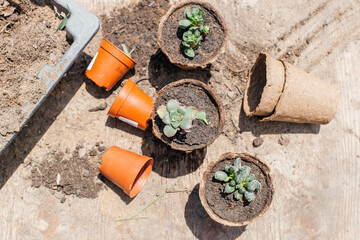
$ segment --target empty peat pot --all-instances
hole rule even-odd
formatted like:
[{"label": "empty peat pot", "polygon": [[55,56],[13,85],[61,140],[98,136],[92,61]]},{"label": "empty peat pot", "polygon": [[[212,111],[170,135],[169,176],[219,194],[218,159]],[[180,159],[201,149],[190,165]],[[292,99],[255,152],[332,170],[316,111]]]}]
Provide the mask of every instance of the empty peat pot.
[{"label": "empty peat pot", "polygon": [[[224,51],[228,38],[228,31],[225,21],[219,12],[210,4],[208,2],[195,0],[191,0],[189,1],[182,1],[170,8],[167,12],[161,19],[158,30],[158,37],[157,41],[160,48],[167,57],[171,63],[183,69],[192,69],[200,67],[203,68],[217,59],[218,55]],[[182,44],[183,38],[183,33],[189,29],[183,30],[179,28],[179,21],[185,19],[184,15],[185,9],[192,6],[196,6],[203,10],[205,14],[204,25],[209,26],[209,33],[204,37],[199,46],[195,51],[195,56],[192,58],[188,58],[184,53],[184,48]]]},{"label": "empty peat pot", "polygon": [[[157,94],[151,116],[152,122],[152,128],[154,135],[168,145],[173,149],[188,152],[203,148],[214,142],[217,137],[221,134],[225,121],[225,112],[223,106],[219,97],[213,89],[206,84],[200,81],[192,79],[184,79],[169,84],[160,90]],[[171,100],[177,100],[184,107],[193,107],[200,111],[206,112],[207,124],[204,121],[197,119],[192,120],[192,127],[186,131],[179,129],[175,132],[177,133],[171,137],[167,137],[165,134],[165,128],[167,126],[157,113],[158,108],[167,104]],[[170,111],[169,116],[173,115]]]},{"label": "empty peat pot", "polygon": [[99,87],[104,87],[108,91],[132,68],[135,66],[136,62],[122,51],[110,42],[104,38],[101,43],[98,51],[95,55],[88,67],[85,73],[88,78],[95,82]]},{"label": "empty peat pot", "polygon": [[117,118],[133,126],[144,130],[148,127],[150,119],[153,106],[153,99],[151,98],[139,88],[137,87],[135,83],[128,79],[124,86],[121,89],[118,95],[107,113],[112,117]]},{"label": "empty peat pot", "polygon": [[[224,225],[229,226],[238,227],[246,225],[263,215],[268,209],[273,199],[274,191],[270,174],[270,170],[268,166],[257,158],[245,153],[225,153],[216,161],[210,163],[204,173],[200,183],[199,194],[201,203],[208,214],[213,220]],[[224,191],[225,187],[230,181],[226,182],[222,182],[215,179],[215,173],[218,171],[225,171],[227,164],[234,165],[236,158],[240,158],[242,167],[246,166],[250,167],[250,174],[254,174],[254,179],[260,182],[262,188],[254,191],[254,197],[252,201],[248,202],[244,194],[240,200],[235,200],[235,192],[227,194]],[[237,186],[235,191],[238,190]]]},{"label": "empty peat pot", "polygon": [[132,198],[136,196],[142,188],[149,176],[151,172],[153,164],[153,159],[146,156],[142,156],[137,154],[120,148],[116,146],[111,146],[104,154],[102,157],[102,163],[98,170],[111,181],[123,190],[126,194]]},{"label": "empty peat pot", "polygon": [[336,87],[284,61],[275,59],[266,53],[260,53],[254,65],[251,69],[248,80],[244,98],[244,110],[247,116],[262,116],[261,121],[282,121],[300,123],[327,124],[335,117],[338,104],[338,92]]}]

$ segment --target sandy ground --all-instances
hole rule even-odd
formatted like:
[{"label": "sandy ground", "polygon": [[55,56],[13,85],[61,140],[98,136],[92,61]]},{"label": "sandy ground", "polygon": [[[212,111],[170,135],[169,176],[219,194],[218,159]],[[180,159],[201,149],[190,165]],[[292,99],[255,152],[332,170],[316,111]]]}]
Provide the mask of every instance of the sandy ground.
[{"label": "sandy ground", "polygon": [[[227,112],[226,124],[222,135],[198,157],[185,157],[176,161],[167,162],[163,159],[155,159],[154,169],[147,183],[135,199],[129,199],[122,191],[106,181],[97,198],[91,199],[67,196],[64,203],[60,203],[61,197],[44,187],[32,188],[29,178],[32,168],[53,150],[73,151],[80,142],[84,152],[94,147],[96,143],[102,141],[105,146],[116,145],[140,154],[150,154],[153,148],[151,133],[139,130],[107,116],[106,111],[88,112],[90,108],[106,102],[109,107],[117,95],[100,89],[83,75],[87,64],[95,53],[101,40],[101,32],[96,36],[79,59],[12,144],[0,157],[0,239],[265,239],[356,239],[359,234],[360,197],[359,193],[360,183],[359,167],[360,151],[360,100],[358,95],[360,52],[358,45],[360,41],[359,1],[279,1],[248,0],[219,1],[211,0],[212,4],[220,10],[228,24],[230,35],[227,51],[210,69],[211,75],[208,81],[220,96]],[[258,52],[266,50],[275,57],[280,57],[336,86],[340,93],[339,108],[334,120],[325,126],[283,123],[259,123],[254,119],[245,117],[241,109],[242,98],[235,86],[244,90],[248,68],[254,61]],[[208,163],[227,151],[250,153],[263,160],[271,168],[275,190],[274,200],[267,213],[259,220],[243,228],[231,228],[220,225],[212,221],[201,206],[197,192],[200,179]],[[129,217],[154,199],[172,184],[175,193],[169,193],[134,220],[122,222],[114,221],[118,218]],[[144,81],[138,86],[152,97],[156,95],[157,83]],[[103,4],[94,1],[86,6],[100,15],[104,11]],[[258,149],[252,146],[253,140],[260,135],[265,141]],[[279,144],[280,138],[286,138],[285,143]]]}]

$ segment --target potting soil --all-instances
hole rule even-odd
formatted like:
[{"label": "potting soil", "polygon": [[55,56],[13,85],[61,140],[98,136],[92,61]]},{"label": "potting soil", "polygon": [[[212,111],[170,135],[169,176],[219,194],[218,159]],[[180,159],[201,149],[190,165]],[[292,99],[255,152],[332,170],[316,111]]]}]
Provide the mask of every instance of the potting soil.
[{"label": "potting soil", "polygon": [[99,172],[98,169],[100,157],[105,149],[105,147],[100,144],[98,146],[88,149],[82,146],[78,146],[73,152],[68,151],[64,152],[57,150],[55,150],[46,155],[44,159],[40,162],[34,160],[32,163],[31,178],[32,182],[32,186],[37,188],[41,186],[44,186],[50,189],[53,193],[57,192],[62,193],[64,197],[67,195],[74,195],[78,197],[94,198],[97,197],[98,193],[104,185],[98,177]]},{"label": "potting soil", "polygon": [[12,134],[19,130],[20,124],[38,102],[47,89],[43,81],[36,78],[37,74],[45,64],[55,64],[65,52],[69,45],[66,41],[66,32],[62,31],[54,32],[61,21],[56,17],[53,9],[46,5],[42,6],[38,5],[36,1],[10,1],[4,0],[0,6],[0,94],[1,98],[0,105],[0,149],[6,141],[7,142]]},{"label": "potting soil", "polygon": [[261,184],[262,189],[257,191],[255,194],[255,198],[252,202],[248,203],[247,201],[235,200],[233,193],[229,194],[224,194],[223,192],[224,188],[227,183],[221,182],[214,179],[214,175],[216,171],[224,170],[226,164],[230,164],[233,165],[235,159],[229,159],[221,162],[215,166],[209,174],[207,180],[205,187],[205,194],[207,201],[213,212],[223,219],[230,221],[237,222],[244,221],[257,216],[260,212],[265,206],[269,197],[271,196],[271,189],[268,185],[265,178],[264,174],[260,168],[253,163],[242,160],[240,164],[249,166],[251,169],[251,173],[255,174],[255,179],[257,179]]},{"label": "potting soil", "polygon": [[130,49],[135,49],[132,55],[132,57],[137,63],[134,68],[139,75],[146,75],[148,63],[151,55],[155,54],[158,48],[156,40],[157,38],[157,31],[161,16],[165,14],[169,7],[169,0],[144,0],[133,6],[113,10],[110,16],[104,16],[102,19],[102,25],[104,37],[106,38],[120,49],[122,49],[121,44],[125,44],[130,52]]},{"label": "potting soil", "polygon": [[[219,113],[217,106],[214,101],[203,88],[189,84],[183,84],[185,85],[176,86],[170,89],[162,95],[155,103],[155,109],[162,105],[166,105],[169,100],[174,99],[178,100],[182,105],[187,106],[192,106],[196,108],[200,111],[205,111],[208,125],[201,120],[197,119],[193,120],[193,126],[190,131],[185,134],[178,131],[175,136],[171,138],[171,144],[175,146],[199,146],[207,143],[213,140],[217,135],[217,130],[218,132],[220,118]],[[165,125],[159,117],[156,117],[156,123],[158,128],[161,133]]]},{"label": "potting soil", "polygon": [[169,18],[165,24],[162,34],[162,41],[164,42],[164,46],[162,46],[172,57],[175,61],[182,64],[186,64],[193,63],[193,64],[205,62],[207,60],[213,57],[220,49],[224,40],[225,40],[224,31],[220,24],[219,19],[215,18],[211,11],[203,6],[199,5],[200,8],[206,13],[206,17],[203,24],[210,27],[209,33],[201,42],[199,46],[195,51],[195,54],[194,58],[189,58],[184,55],[184,50],[182,44],[183,39],[182,38],[184,31],[179,30],[179,22],[184,19],[184,11],[189,6],[185,6],[176,10]]}]

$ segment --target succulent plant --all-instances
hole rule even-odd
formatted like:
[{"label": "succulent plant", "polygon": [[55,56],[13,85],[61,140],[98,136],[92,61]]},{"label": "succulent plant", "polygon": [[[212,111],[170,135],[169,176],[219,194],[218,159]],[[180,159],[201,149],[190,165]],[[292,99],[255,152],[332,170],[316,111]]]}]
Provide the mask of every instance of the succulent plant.
[{"label": "succulent plant", "polygon": [[71,15],[71,11],[68,5],[67,4],[67,8],[68,12],[64,18],[63,19],[58,26],[56,30],[56,32],[60,30],[63,30],[65,27]]},{"label": "succulent plant", "polygon": [[125,44],[121,44],[121,45],[123,49],[123,51],[127,56],[131,57],[132,53],[134,52],[135,48],[133,49],[129,52],[128,49]]},{"label": "succulent plant", "polygon": [[254,174],[250,173],[251,169],[249,166],[241,166],[241,162],[240,158],[236,158],[233,166],[226,163],[224,171],[217,171],[215,174],[215,179],[224,182],[230,182],[225,185],[223,192],[228,194],[233,193],[236,200],[240,200],[244,198],[249,202],[253,201],[255,198],[255,191],[261,190],[261,183],[256,179]]},{"label": "succulent plant", "polygon": [[197,119],[201,120],[207,124],[208,124],[206,117],[206,113],[203,111],[199,111],[194,107],[190,106],[186,107],[180,104],[177,100],[172,99],[168,101],[167,106],[162,105],[157,108],[157,114],[162,120],[166,125],[163,130],[163,132],[167,137],[171,137],[175,135],[177,131],[182,129],[184,133],[188,132],[192,125],[192,120]]},{"label": "succulent plant", "polygon": [[180,29],[187,30],[183,35],[183,39],[182,44],[185,48],[184,52],[186,56],[191,57],[191,58],[195,56],[194,50],[200,45],[201,40],[208,34],[210,27],[204,25],[204,20],[206,16],[203,10],[196,6],[187,7],[184,13],[184,16],[186,19],[181,20],[179,24]]}]

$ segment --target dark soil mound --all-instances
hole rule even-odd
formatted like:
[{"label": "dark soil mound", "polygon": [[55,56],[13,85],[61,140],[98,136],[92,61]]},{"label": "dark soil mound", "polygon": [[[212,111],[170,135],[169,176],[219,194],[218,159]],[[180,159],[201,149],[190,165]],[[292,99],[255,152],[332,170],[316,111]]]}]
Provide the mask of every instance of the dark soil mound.
[{"label": "dark soil mound", "polygon": [[[33,166],[31,173],[32,186],[37,188],[43,186],[62,193],[66,195],[74,195],[78,197],[91,198],[97,197],[98,193],[102,188],[103,184],[97,177],[99,173],[98,169],[100,156],[101,151],[105,151],[103,146],[99,146],[98,149],[94,148],[89,150],[79,147],[71,153],[67,152],[56,151],[49,153],[44,161]],[[84,155],[80,156],[79,151],[85,151]]]},{"label": "dark soil mound", "polygon": [[102,19],[102,26],[105,38],[122,50],[121,44],[125,44],[130,49],[136,48],[131,57],[138,63],[135,66],[135,70],[141,75],[147,75],[147,68],[151,56],[156,53],[158,48],[156,40],[157,40],[157,31],[161,16],[164,16],[169,7],[169,0],[144,0],[135,5],[131,5],[131,6],[113,10],[109,16],[104,16]]}]

